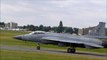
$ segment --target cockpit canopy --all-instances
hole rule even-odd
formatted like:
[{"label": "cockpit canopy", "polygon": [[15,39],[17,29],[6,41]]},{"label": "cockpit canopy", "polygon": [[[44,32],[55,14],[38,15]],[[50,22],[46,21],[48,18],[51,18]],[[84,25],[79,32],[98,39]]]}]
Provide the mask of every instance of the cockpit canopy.
[{"label": "cockpit canopy", "polygon": [[45,34],[45,32],[43,31],[35,31],[30,33],[28,33],[32,35],[33,34]]}]

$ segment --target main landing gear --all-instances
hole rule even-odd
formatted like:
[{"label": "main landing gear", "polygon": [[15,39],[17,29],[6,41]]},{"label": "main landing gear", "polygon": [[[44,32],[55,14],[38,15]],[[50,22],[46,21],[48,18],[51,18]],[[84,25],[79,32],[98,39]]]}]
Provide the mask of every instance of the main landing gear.
[{"label": "main landing gear", "polygon": [[72,46],[70,43],[70,47],[67,49],[67,53],[75,53],[76,52],[75,45],[76,44],[72,44]]},{"label": "main landing gear", "polygon": [[37,43],[37,45],[36,49],[39,50],[40,50],[40,43]]},{"label": "main landing gear", "polygon": [[75,48],[71,48],[71,47],[67,49],[67,53],[75,53],[76,51],[76,49]]}]

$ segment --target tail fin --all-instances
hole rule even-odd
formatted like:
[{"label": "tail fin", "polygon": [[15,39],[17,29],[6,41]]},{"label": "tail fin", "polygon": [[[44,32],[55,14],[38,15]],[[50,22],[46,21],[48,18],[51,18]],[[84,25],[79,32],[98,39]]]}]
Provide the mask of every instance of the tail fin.
[{"label": "tail fin", "polygon": [[105,22],[99,22],[99,23],[96,27],[89,31],[89,35],[96,36],[105,36]]}]

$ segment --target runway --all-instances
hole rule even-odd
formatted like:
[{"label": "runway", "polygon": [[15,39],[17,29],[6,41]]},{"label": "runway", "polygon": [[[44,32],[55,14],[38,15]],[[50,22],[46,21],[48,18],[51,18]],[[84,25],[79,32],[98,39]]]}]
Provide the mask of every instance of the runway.
[{"label": "runway", "polygon": [[107,54],[100,54],[89,52],[83,52],[77,51],[75,54],[71,53],[67,53],[66,51],[62,50],[57,50],[53,49],[43,48],[40,50],[36,50],[36,46],[35,48],[33,47],[26,47],[22,46],[24,47],[20,46],[12,46],[2,45],[1,47],[0,45],[0,50],[13,50],[24,51],[37,52],[45,52],[50,53],[61,54],[74,55],[78,55],[87,56],[94,57],[103,58],[107,58]]}]

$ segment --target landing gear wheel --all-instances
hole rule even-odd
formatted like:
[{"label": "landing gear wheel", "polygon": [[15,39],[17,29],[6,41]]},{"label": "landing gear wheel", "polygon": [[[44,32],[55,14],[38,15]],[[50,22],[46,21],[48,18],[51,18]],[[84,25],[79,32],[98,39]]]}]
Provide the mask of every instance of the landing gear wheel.
[{"label": "landing gear wheel", "polygon": [[67,53],[71,53],[71,48],[68,48],[67,51]]},{"label": "landing gear wheel", "polygon": [[71,53],[75,53],[76,51],[76,49],[71,49]]},{"label": "landing gear wheel", "polygon": [[36,49],[39,50],[40,50],[40,43],[38,41]]},{"label": "landing gear wheel", "polygon": [[76,49],[68,48],[67,51],[67,53],[75,53],[76,51]]},{"label": "landing gear wheel", "polygon": [[39,50],[40,50],[40,46],[37,46],[36,49]]}]

